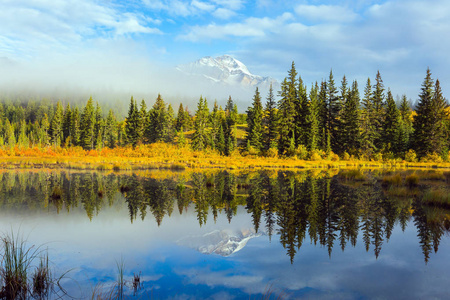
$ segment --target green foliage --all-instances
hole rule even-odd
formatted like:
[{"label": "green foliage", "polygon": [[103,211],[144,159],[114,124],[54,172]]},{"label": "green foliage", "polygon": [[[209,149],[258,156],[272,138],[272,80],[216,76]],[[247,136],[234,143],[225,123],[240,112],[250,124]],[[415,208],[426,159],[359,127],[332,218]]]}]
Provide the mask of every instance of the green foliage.
[{"label": "green foliage", "polygon": [[[260,94],[257,87],[253,99],[252,107],[249,107],[247,113],[247,135],[246,139],[248,145],[254,148],[257,153],[261,152],[263,149],[263,129],[262,125],[263,117],[263,111]],[[249,147],[246,148],[249,150]]]}]

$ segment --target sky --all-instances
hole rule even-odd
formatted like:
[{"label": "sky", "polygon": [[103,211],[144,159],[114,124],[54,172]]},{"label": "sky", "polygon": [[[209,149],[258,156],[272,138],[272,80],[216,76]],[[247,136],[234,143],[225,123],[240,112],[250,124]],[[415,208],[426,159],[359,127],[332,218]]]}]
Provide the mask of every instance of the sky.
[{"label": "sky", "polygon": [[217,56],[228,54],[243,62],[253,74],[273,77],[280,81],[285,77],[293,60],[299,73],[307,85],[327,78],[331,68],[338,84],[344,74],[350,81],[357,80],[361,94],[368,76],[373,80],[378,69],[386,87],[391,89],[394,95],[406,94],[414,103],[428,66],[431,70],[434,79],[439,78],[445,96],[450,88],[450,62],[448,34],[450,30],[450,0],[393,0],[385,1],[363,0],[327,1],[217,0],[131,0],[127,1],[105,0],[2,0],[0,6],[0,85],[3,89],[61,91],[82,91],[97,96],[106,91],[123,95],[134,95],[151,98],[160,93],[173,101],[207,94],[221,101],[233,90],[208,90],[207,86],[194,84],[176,72],[174,66],[191,62],[205,56]]}]

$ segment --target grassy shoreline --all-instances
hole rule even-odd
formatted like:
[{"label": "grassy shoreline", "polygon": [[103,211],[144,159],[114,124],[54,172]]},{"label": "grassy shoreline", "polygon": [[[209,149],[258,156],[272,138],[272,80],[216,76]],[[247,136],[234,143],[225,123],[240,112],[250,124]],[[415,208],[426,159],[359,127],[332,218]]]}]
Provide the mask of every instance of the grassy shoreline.
[{"label": "grassy shoreline", "polygon": [[39,169],[44,168],[59,169],[96,170],[150,170],[154,169],[173,170],[200,169],[307,169],[350,168],[397,168],[444,169],[450,169],[450,163],[444,162],[437,163],[433,162],[410,162],[395,160],[374,161],[346,160],[329,160],[325,159],[312,161],[292,158],[265,157],[248,155],[244,157],[236,151],[232,156],[222,156],[214,151],[194,151],[185,147],[178,147],[170,144],[157,143],[139,146],[134,149],[130,147],[96,150],[84,150],[78,147],[68,148],[56,148],[52,147],[38,148],[24,148],[0,149],[0,169]]}]

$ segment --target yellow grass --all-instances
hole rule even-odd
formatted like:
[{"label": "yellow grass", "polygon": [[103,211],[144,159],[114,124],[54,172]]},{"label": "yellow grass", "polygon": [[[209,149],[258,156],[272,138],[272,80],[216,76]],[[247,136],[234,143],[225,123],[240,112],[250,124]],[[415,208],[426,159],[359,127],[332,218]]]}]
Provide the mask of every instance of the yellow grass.
[{"label": "yellow grass", "polygon": [[140,145],[135,148],[125,147],[111,149],[105,148],[101,150],[84,150],[78,147],[66,148],[55,148],[51,147],[41,148],[26,148],[0,149],[0,168],[6,169],[27,168],[61,168],[83,170],[108,170],[106,171],[165,169],[174,171],[192,169],[212,169],[216,168],[234,170],[277,169],[328,169],[351,168],[387,168],[392,169],[399,168],[450,169],[450,163],[428,163],[420,162],[416,163],[389,161],[361,161],[353,159],[349,161],[340,160],[336,161],[320,159],[315,161],[278,157],[242,156],[237,150],[229,157],[220,155],[215,151],[210,150],[200,151],[193,151],[188,147],[179,147],[175,145],[162,143],[156,143],[148,145]]}]

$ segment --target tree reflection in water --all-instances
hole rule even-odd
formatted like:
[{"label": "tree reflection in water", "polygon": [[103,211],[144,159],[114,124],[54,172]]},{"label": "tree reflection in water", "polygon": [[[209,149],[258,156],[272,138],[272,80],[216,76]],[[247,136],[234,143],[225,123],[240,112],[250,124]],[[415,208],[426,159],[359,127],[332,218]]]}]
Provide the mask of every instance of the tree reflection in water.
[{"label": "tree reflection in water", "polygon": [[[275,233],[292,263],[305,240],[309,239],[311,243],[325,247],[331,257],[334,247],[339,245],[343,252],[348,245],[355,246],[360,235],[367,251],[373,249],[376,258],[381,254],[383,243],[389,242],[395,223],[399,223],[403,232],[411,218],[417,229],[420,246],[427,263],[433,250],[437,252],[442,236],[450,231],[449,210],[424,204],[423,193],[430,187],[424,186],[413,191],[384,187],[378,180],[368,180],[361,183],[323,172],[264,172],[237,174],[224,171],[213,173],[195,173],[188,176],[176,176],[160,179],[137,175],[72,172],[6,172],[0,173],[0,208],[4,211],[30,211],[54,207],[58,213],[64,210],[69,211],[82,207],[91,221],[102,209],[124,199],[128,209],[131,223],[138,218],[144,220],[151,213],[158,226],[162,224],[164,217],[170,217],[176,205],[178,213],[182,214],[189,209],[194,209],[200,226],[216,221],[219,214],[224,214],[230,223],[237,212],[238,206],[243,206],[251,216],[255,232],[264,231],[271,239]],[[440,183],[447,189],[446,183]]]}]

